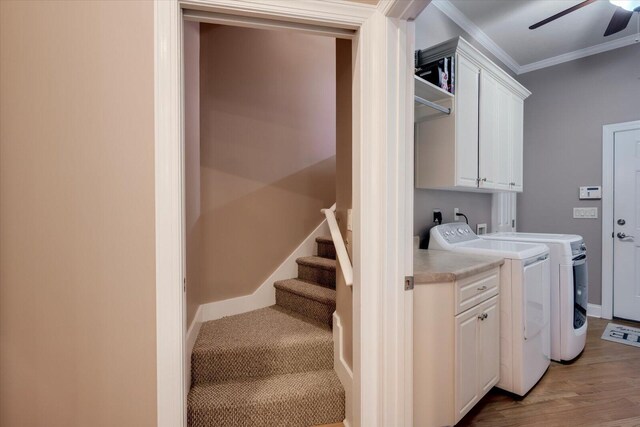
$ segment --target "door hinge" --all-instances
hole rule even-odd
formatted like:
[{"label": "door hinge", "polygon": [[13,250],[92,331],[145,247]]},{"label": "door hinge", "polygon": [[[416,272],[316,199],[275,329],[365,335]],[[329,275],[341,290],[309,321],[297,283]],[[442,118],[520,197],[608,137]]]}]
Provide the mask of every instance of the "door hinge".
[{"label": "door hinge", "polygon": [[186,278],[183,278],[183,293],[186,293]]},{"label": "door hinge", "polygon": [[407,290],[413,290],[414,288],[414,277],[412,276],[405,276],[405,279],[404,284],[405,282],[404,289]]}]

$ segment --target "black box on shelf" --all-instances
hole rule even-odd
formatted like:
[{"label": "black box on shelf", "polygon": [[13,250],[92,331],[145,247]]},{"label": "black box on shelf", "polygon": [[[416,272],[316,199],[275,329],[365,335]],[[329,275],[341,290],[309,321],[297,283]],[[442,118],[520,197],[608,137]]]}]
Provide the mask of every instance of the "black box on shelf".
[{"label": "black box on shelf", "polygon": [[421,78],[451,93],[455,93],[455,61],[453,56],[445,57],[436,61],[427,62],[421,57],[423,56],[422,51],[415,51],[415,74]]}]

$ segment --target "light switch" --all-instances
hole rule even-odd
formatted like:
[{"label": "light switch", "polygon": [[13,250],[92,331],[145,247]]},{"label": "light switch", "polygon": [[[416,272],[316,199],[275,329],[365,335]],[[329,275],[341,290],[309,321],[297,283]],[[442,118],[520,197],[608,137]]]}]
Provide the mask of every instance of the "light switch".
[{"label": "light switch", "polygon": [[573,207],[573,218],[582,219],[597,219],[598,217],[598,208],[596,207],[591,207],[579,208],[575,207],[574,209]]}]

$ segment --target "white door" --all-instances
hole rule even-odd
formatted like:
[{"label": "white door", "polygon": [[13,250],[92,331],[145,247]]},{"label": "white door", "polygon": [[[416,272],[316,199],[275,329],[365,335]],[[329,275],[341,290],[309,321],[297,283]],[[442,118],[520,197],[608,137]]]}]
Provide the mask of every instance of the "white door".
[{"label": "white door", "polygon": [[478,325],[480,313],[480,308],[473,308],[456,317],[456,396],[456,421],[460,419],[479,399],[478,392],[478,356],[479,346]]},{"label": "white door", "polygon": [[614,303],[613,312],[614,316],[631,320],[640,321],[640,129],[617,132],[614,135],[614,241]]},{"label": "white door", "polygon": [[500,366],[500,325],[498,301],[498,295],[481,305],[481,318],[479,322],[479,342],[480,350],[478,355],[479,359],[479,385],[482,396],[491,389],[499,380]]},{"label": "white door", "polygon": [[498,83],[491,75],[486,72],[482,72],[480,78],[480,111],[479,140],[479,187],[491,189],[496,188],[497,168],[497,157],[500,150],[499,132],[498,89]]},{"label": "white door", "polygon": [[460,186],[477,187],[478,169],[478,137],[479,79],[480,69],[461,55],[457,55],[455,109],[456,118],[455,122],[456,142],[456,184]]},{"label": "white door", "polygon": [[523,99],[511,93],[510,104],[510,112],[511,116],[510,125],[510,150],[511,172],[511,180],[509,184],[512,191],[523,192],[523,103]]},{"label": "white door", "polygon": [[507,87],[498,82],[496,84],[496,121],[494,125],[496,128],[496,145],[494,146],[493,161],[494,188],[500,190],[506,191],[511,190],[511,143],[511,125],[512,121],[511,106],[511,99],[513,95]]}]

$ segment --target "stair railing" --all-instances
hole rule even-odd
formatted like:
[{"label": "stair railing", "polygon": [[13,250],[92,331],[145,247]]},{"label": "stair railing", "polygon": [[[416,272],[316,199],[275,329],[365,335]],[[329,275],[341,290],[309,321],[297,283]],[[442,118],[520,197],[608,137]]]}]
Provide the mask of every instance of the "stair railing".
[{"label": "stair railing", "polygon": [[347,286],[352,286],[353,282],[353,268],[341,233],[335,216],[336,204],[335,204],[330,208],[320,210],[325,215],[330,232],[336,251],[337,258],[340,264],[341,270]]}]

